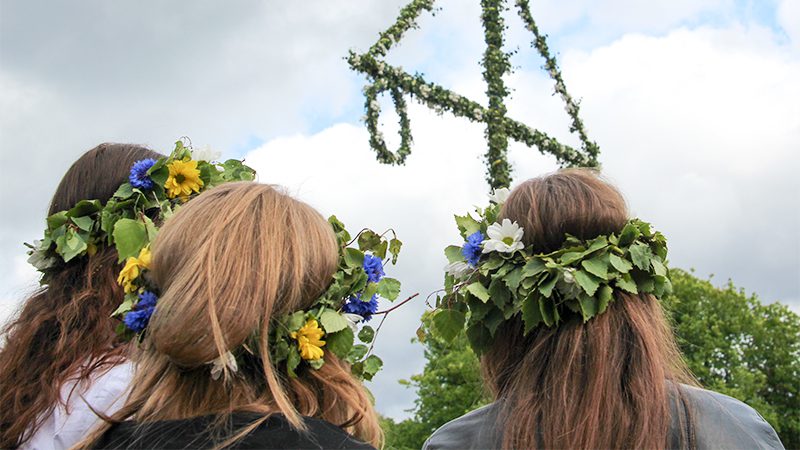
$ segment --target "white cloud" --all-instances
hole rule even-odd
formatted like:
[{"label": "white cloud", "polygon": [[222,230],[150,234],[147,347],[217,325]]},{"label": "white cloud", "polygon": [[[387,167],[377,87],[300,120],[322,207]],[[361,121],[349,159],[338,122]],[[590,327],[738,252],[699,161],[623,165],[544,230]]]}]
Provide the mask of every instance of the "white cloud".
[{"label": "white cloud", "polygon": [[796,0],[781,0],[778,5],[777,16],[778,22],[786,33],[795,49],[800,49],[800,3]]}]

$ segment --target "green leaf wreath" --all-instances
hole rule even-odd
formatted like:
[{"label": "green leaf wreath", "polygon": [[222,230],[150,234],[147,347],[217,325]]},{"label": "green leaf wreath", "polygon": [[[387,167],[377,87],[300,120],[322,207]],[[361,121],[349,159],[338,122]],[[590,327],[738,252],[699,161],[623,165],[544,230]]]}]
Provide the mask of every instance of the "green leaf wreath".
[{"label": "green leaf wreath", "polygon": [[507,219],[498,222],[501,205],[508,193],[507,188],[494,193],[492,205],[476,210],[476,218],[470,215],[455,217],[459,232],[466,242],[461,246],[449,246],[444,250],[449,262],[446,268],[444,295],[437,299],[437,310],[433,318],[435,330],[446,339],[452,339],[463,327],[474,350],[479,353],[485,351],[501,323],[516,317],[523,321],[525,334],[540,326],[554,327],[571,318],[577,318],[585,322],[603,313],[615,298],[615,291],[637,294],[652,294],[659,298],[672,291],[666,264],[667,252],[666,238],[649,224],[638,219],[630,219],[619,234],[602,235],[587,241],[567,235],[562,247],[550,253],[536,253],[522,242],[524,231],[518,224]]}]

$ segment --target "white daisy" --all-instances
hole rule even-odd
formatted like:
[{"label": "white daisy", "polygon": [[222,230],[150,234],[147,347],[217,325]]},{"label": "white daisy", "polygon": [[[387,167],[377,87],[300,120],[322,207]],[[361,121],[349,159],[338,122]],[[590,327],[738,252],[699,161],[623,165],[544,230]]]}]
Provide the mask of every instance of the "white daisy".
[{"label": "white daisy", "polygon": [[483,254],[493,251],[504,253],[512,253],[515,251],[524,249],[524,245],[521,241],[523,236],[523,229],[515,222],[512,223],[508,218],[502,220],[502,224],[495,223],[489,226],[487,230],[488,240],[484,241],[483,246]]},{"label": "white daisy", "polygon": [[361,315],[348,313],[340,313],[345,319],[348,323],[348,325],[355,335],[357,331],[357,324],[363,320],[363,318]]},{"label": "white daisy", "polygon": [[495,190],[489,197],[491,201],[495,202],[497,204],[503,204],[508,198],[510,194],[510,189],[503,187],[505,188],[500,188]]},{"label": "white daisy", "polygon": [[206,162],[216,161],[221,155],[221,153],[213,150],[208,145],[201,148],[191,150],[192,159],[200,161],[208,161]]},{"label": "white daisy", "polygon": [[444,269],[447,273],[457,279],[461,279],[475,269],[464,261],[457,261],[448,264]]}]

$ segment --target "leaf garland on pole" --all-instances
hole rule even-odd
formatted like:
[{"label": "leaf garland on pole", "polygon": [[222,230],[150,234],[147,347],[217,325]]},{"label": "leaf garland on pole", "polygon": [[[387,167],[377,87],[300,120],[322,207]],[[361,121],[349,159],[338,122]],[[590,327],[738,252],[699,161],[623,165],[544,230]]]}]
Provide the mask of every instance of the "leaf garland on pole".
[{"label": "leaf garland on pole", "polygon": [[[413,0],[403,8],[396,22],[385,31],[379,34],[379,38],[366,53],[360,54],[350,51],[347,60],[352,69],[367,75],[369,81],[363,90],[365,98],[365,123],[370,136],[370,146],[376,152],[378,161],[385,164],[402,165],[411,151],[412,137],[404,95],[409,95],[441,115],[446,111],[474,122],[486,124],[487,151],[485,155],[487,165],[486,180],[492,188],[508,187],[511,181],[511,172],[507,157],[508,138],[513,139],[530,147],[537,147],[542,153],[554,155],[561,166],[598,167],[599,146],[588,138],[585,127],[579,116],[579,104],[568,93],[555,58],[550,54],[545,35],[540,33],[535,23],[527,0],[516,0],[518,12],[526,27],[535,36],[532,45],[545,60],[544,68],[555,83],[555,92],[564,100],[566,112],[571,118],[570,131],[577,134],[581,142],[581,148],[577,149],[563,144],[545,133],[508,117],[504,100],[510,94],[502,78],[511,71],[509,54],[502,51],[504,26],[502,13],[506,8],[505,0],[481,0],[482,18],[486,47],[481,64],[489,102],[488,107],[436,84],[426,81],[420,73],[411,74],[382,60],[390,49],[399,42],[409,29],[418,28],[416,21],[423,11],[434,13],[434,0]],[[388,149],[379,127],[380,107],[377,96],[389,91],[399,119],[401,143],[396,153]]]}]

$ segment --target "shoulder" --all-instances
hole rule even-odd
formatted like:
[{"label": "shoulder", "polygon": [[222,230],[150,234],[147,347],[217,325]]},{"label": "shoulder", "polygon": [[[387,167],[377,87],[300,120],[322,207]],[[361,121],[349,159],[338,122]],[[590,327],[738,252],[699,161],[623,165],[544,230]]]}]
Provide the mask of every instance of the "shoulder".
[{"label": "shoulder", "polygon": [[493,448],[499,444],[499,434],[497,428],[497,415],[500,406],[496,403],[492,403],[468,413],[445,424],[435,431],[424,444],[423,449],[427,450],[450,449],[470,449]]},{"label": "shoulder", "polygon": [[64,402],[56,404],[53,410],[29,441],[30,448],[68,448],[82,439],[89,430],[100,420],[95,411],[106,414],[113,414],[124,402],[133,372],[133,366],[131,362],[127,361],[103,370],[93,375],[91,381],[83,383],[68,382],[63,385],[61,391],[61,398]]},{"label": "shoulder", "polygon": [[694,432],[698,448],[746,448],[779,449],[784,448],[775,431],[757,411],[743,402],[726,395],[705,389],[681,385],[680,390],[687,403],[694,426]]},{"label": "shoulder", "polygon": [[[288,421],[280,413],[271,416],[241,442],[236,444],[236,448],[284,448],[307,449],[374,449],[373,447],[356,439],[339,427],[326,421],[304,416],[304,422],[307,428],[305,433],[292,428]],[[243,415],[236,418],[236,422],[251,421],[257,416],[249,415]]]}]

